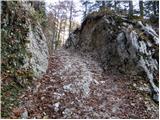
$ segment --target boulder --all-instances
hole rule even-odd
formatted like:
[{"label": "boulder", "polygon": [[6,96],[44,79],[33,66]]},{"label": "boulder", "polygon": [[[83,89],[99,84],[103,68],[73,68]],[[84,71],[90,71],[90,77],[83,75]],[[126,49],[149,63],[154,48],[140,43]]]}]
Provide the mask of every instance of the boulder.
[{"label": "boulder", "polygon": [[107,70],[114,72],[118,72],[126,74],[146,76],[152,88],[154,99],[155,101],[159,101],[158,100],[159,89],[157,85],[158,81],[157,77],[159,69],[158,67],[159,55],[158,57],[159,41],[159,36],[153,29],[150,25],[142,23],[141,21],[132,20],[132,21],[123,16],[119,16],[115,14],[105,14],[100,16],[93,14],[88,16],[84,21],[79,29],[78,29],[71,34],[66,42],[66,48],[71,48],[78,51],[92,55],[94,59],[101,63],[101,67],[106,71]]}]

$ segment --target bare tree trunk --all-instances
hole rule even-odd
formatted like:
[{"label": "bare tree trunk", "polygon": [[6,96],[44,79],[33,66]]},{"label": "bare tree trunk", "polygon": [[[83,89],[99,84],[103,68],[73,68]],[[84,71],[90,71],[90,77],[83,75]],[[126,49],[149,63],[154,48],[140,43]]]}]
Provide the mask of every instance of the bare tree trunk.
[{"label": "bare tree trunk", "polygon": [[159,1],[156,1],[157,13],[159,13]]},{"label": "bare tree trunk", "polygon": [[102,8],[106,7],[105,6],[105,1],[102,1]]},{"label": "bare tree trunk", "polygon": [[87,15],[87,10],[88,12],[87,5],[86,3],[85,6],[84,17],[88,16]]},{"label": "bare tree trunk", "polygon": [[56,47],[57,47],[60,40],[60,36],[62,24],[62,20],[60,20],[59,28],[58,33],[58,35]]},{"label": "bare tree trunk", "polygon": [[129,15],[130,17],[133,16],[133,1],[131,0],[129,2]]},{"label": "bare tree trunk", "polygon": [[66,28],[67,18],[64,18],[64,22],[62,22],[62,27],[61,32],[63,36],[62,35],[61,42],[61,46],[63,46],[65,37],[66,33],[65,35],[66,31],[65,33]]},{"label": "bare tree trunk", "polygon": [[156,9],[156,1],[153,1],[153,6],[152,4],[153,10],[153,12],[156,17],[157,12]]},{"label": "bare tree trunk", "polygon": [[117,1],[114,1],[114,8],[116,12],[117,10]]},{"label": "bare tree trunk", "polygon": [[144,0],[140,0],[139,2],[140,14],[140,15],[143,19],[144,14],[143,10],[144,12],[143,1]]},{"label": "bare tree trunk", "polygon": [[72,21],[72,15],[73,5],[73,1],[71,1],[70,11],[69,24],[69,35],[71,33],[71,29]]},{"label": "bare tree trunk", "polygon": [[55,36],[56,30],[54,25],[54,27],[52,36],[51,43],[51,55],[52,53],[55,48]]}]

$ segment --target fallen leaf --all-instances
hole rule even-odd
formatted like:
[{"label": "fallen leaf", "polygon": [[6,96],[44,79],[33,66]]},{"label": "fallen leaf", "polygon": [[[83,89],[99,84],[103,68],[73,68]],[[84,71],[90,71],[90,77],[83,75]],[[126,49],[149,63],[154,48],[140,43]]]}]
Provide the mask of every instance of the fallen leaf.
[{"label": "fallen leaf", "polygon": [[22,109],[20,108],[16,108],[18,107],[12,109],[14,110],[12,111],[13,113],[16,117],[20,117],[20,115],[22,111]]}]

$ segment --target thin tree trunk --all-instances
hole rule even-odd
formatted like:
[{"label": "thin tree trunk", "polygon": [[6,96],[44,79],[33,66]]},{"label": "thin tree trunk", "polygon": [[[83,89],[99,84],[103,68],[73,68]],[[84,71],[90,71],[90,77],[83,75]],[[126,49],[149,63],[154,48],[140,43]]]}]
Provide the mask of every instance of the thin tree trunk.
[{"label": "thin tree trunk", "polygon": [[64,33],[62,41],[62,45],[66,43],[64,41],[65,39],[66,29],[67,19],[66,17],[64,24],[63,31]]},{"label": "thin tree trunk", "polygon": [[116,12],[117,10],[117,1],[114,1],[114,8]]},{"label": "thin tree trunk", "polygon": [[129,1],[129,15],[130,17],[133,16],[133,1],[131,1],[133,0]]},{"label": "thin tree trunk", "polygon": [[106,7],[105,6],[105,1],[102,1],[102,8]]},{"label": "thin tree trunk", "polygon": [[51,55],[52,53],[55,48],[55,35],[56,31],[54,26],[52,37],[51,42]]},{"label": "thin tree trunk", "polygon": [[152,5],[154,14],[156,17],[157,12],[156,11],[156,1],[153,1],[153,5]]},{"label": "thin tree trunk", "polygon": [[85,4],[85,6],[84,17],[88,16],[87,15],[87,10],[88,12],[87,8],[87,4]]},{"label": "thin tree trunk", "polygon": [[144,13],[143,0],[140,0],[139,3],[140,13],[140,15],[143,19]]},{"label": "thin tree trunk", "polygon": [[62,20],[60,20],[60,23],[58,33],[57,43],[56,47],[57,47],[60,40],[60,35],[62,24]]},{"label": "thin tree trunk", "polygon": [[159,13],[159,1],[156,1],[157,13]]},{"label": "thin tree trunk", "polygon": [[73,5],[73,1],[71,1],[70,11],[69,24],[69,35],[71,33],[71,29],[72,21],[72,15]]}]

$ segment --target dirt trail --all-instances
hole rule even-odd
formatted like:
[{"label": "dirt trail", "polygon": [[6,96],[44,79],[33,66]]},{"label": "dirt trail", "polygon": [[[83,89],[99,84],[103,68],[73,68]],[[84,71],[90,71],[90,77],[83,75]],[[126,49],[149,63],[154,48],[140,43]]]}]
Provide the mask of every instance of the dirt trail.
[{"label": "dirt trail", "polygon": [[20,108],[27,110],[21,113],[21,117],[32,118],[158,118],[158,105],[156,104],[146,95],[132,87],[133,82],[136,82],[135,78],[123,75],[115,75],[111,74],[103,73],[97,62],[93,61],[90,57],[83,57],[75,53],[71,53],[60,48],[50,59],[49,66],[47,72],[43,77],[43,78],[34,82],[34,86],[30,87],[24,94],[25,95],[20,96],[21,102]]}]

